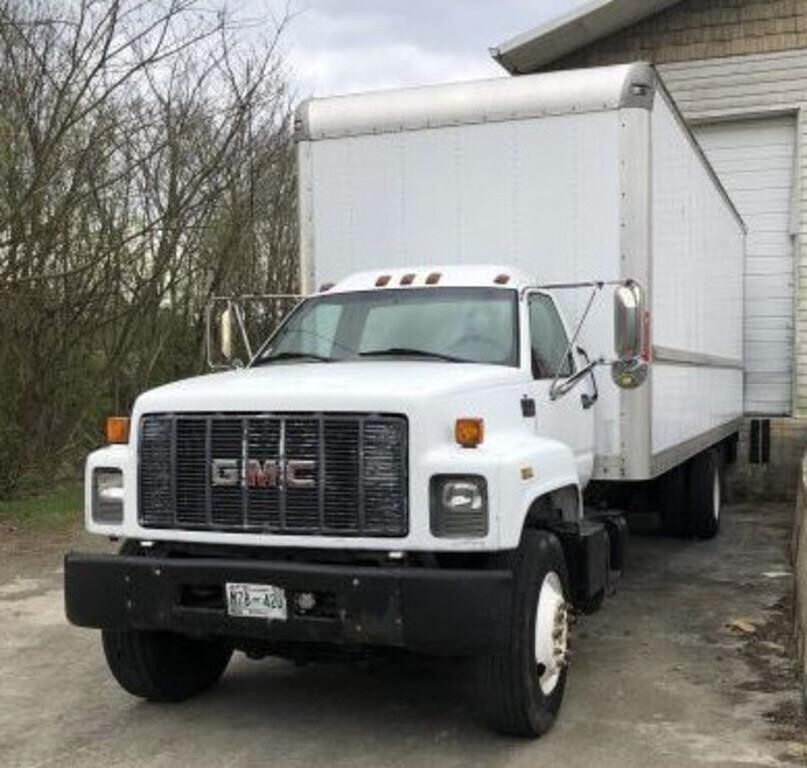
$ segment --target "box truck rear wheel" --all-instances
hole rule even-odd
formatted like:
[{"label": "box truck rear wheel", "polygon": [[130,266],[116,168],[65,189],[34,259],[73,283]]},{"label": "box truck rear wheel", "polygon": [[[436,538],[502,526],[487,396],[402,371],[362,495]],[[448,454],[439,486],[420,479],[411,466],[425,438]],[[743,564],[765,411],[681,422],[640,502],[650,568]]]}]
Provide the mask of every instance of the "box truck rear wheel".
[{"label": "box truck rear wheel", "polygon": [[201,640],[167,632],[127,631],[104,630],[102,634],[103,646],[108,666],[118,683],[130,694],[155,702],[181,702],[208,689],[220,679],[232,655],[232,648],[221,640]]},{"label": "box truck rear wheel", "polygon": [[709,450],[696,456],[690,461],[688,471],[688,481],[690,500],[689,504],[692,523],[692,534],[701,539],[712,539],[719,533],[722,498],[722,483],[720,458],[716,450]]},{"label": "box truck rear wheel", "polygon": [[526,737],[538,737],[550,729],[554,722],[564,695],[567,674],[569,582],[562,546],[555,535],[543,531],[525,531],[519,549],[505,556],[514,578],[511,616],[506,646],[498,653],[480,661],[480,702],[494,728],[508,734]]},{"label": "box truck rear wheel", "polygon": [[678,466],[664,474],[656,481],[658,501],[660,508],[662,529],[664,534],[671,536],[688,536],[690,525],[688,510],[689,505],[688,476],[685,466]]}]

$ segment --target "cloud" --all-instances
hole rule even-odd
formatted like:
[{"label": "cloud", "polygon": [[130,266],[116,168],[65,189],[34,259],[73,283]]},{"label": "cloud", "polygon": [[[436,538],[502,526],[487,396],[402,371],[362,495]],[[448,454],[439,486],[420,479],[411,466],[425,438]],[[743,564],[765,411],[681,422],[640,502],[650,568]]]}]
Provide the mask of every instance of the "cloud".
[{"label": "cloud", "polygon": [[[504,75],[488,55],[488,48],[568,10],[583,0],[411,0],[293,0],[291,7],[296,14],[285,41],[291,72],[301,96],[351,92],[383,88]],[[257,8],[257,4],[267,0],[243,0],[248,7]]]},{"label": "cloud", "polygon": [[289,60],[291,74],[303,96],[347,93],[450,81],[502,76],[502,71],[493,61],[484,56],[427,50],[411,43],[401,42],[362,46],[358,48],[323,47],[299,52],[291,48]]}]

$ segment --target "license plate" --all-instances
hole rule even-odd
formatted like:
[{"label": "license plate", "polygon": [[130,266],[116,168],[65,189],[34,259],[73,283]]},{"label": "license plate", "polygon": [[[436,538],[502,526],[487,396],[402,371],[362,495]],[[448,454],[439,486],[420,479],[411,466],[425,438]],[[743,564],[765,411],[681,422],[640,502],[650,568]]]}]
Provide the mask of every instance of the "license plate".
[{"label": "license plate", "polygon": [[277,586],[267,585],[236,583],[227,583],[226,587],[228,614],[233,617],[245,617],[287,621],[287,606],[285,590]]}]

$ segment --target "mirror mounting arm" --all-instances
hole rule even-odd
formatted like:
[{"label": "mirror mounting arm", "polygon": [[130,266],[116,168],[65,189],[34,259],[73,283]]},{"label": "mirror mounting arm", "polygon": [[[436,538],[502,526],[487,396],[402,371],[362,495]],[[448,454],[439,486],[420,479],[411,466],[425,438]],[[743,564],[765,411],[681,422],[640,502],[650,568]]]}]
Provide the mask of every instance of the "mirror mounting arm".
[{"label": "mirror mounting arm", "polygon": [[572,376],[562,381],[556,378],[550,387],[549,395],[551,400],[556,400],[564,396],[574,389],[582,380],[592,373],[597,366],[608,364],[602,357],[598,359],[590,362]]},{"label": "mirror mounting arm", "polygon": [[574,347],[597,296],[607,287],[615,287],[615,343],[618,358],[611,362],[613,381],[622,389],[634,389],[642,385],[647,378],[648,366],[648,355],[644,350],[650,345],[642,286],[635,279],[630,279],[525,286],[521,291],[522,300],[531,291],[576,290],[590,288],[591,294],[581,318],[559,364],[550,388],[550,399],[555,400],[571,391],[582,378],[591,373],[596,366],[610,364],[603,358],[591,362],[571,377],[562,381],[561,371],[563,364]]}]

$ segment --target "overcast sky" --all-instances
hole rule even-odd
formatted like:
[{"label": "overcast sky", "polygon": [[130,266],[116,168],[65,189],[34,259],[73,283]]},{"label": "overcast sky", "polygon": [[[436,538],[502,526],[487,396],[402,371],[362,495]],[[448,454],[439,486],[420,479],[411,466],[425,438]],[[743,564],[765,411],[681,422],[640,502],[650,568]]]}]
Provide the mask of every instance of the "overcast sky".
[{"label": "overcast sky", "polygon": [[[323,95],[397,86],[496,76],[505,74],[490,58],[487,49],[567,11],[585,0],[289,0],[296,14],[285,41],[299,96]],[[265,8],[267,0],[244,0],[247,4]]]}]

